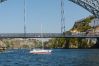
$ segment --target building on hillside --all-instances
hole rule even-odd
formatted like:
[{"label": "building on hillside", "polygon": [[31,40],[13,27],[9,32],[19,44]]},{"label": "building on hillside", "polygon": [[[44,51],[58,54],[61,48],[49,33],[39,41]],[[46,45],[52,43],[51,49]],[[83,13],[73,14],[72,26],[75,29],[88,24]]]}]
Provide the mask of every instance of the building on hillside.
[{"label": "building on hillside", "polygon": [[97,18],[96,18],[91,21],[92,22],[88,24],[92,27],[94,27],[99,26],[99,19]]},{"label": "building on hillside", "polygon": [[95,27],[87,30],[86,33],[86,34],[91,36],[94,35],[99,35],[99,26],[95,26]]},{"label": "building on hillside", "polygon": [[76,35],[80,33],[79,31],[75,29],[76,30],[74,30],[69,31],[73,34],[71,35]]},{"label": "building on hillside", "polygon": [[96,26],[95,28],[95,32],[99,33],[99,26]]}]

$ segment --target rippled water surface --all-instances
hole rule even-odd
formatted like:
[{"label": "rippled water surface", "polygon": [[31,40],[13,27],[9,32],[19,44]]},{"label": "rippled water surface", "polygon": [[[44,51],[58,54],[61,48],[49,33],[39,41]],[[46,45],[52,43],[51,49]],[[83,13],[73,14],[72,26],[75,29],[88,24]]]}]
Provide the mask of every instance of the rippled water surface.
[{"label": "rippled water surface", "polygon": [[35,54],[31,54],[30,55],[29,50],[25,49],[20,49],[22,50],[17,49],[19,50],[11,50],[3,52],[0,53],[0,66],[99,66],[99,49],[53,49],[53,52],[50,54],[45,54],[45,55],[43,54],[39,55]]}]

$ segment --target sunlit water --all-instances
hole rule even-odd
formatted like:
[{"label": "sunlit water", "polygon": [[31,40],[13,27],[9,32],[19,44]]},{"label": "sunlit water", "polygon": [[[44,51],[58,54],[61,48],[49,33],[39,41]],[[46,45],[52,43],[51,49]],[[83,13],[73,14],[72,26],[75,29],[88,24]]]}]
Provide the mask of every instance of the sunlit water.
[{"label": "sunlit water", "polygon": [[44,54],[46,55],[42,54],[41,55],[31,54],[30,55],[29,50],[25,49],[22,49],[20,50],[11,50],[0,53],[0,66],[99,66],[99,49],[54,49],[52,53],[50,54]]}]

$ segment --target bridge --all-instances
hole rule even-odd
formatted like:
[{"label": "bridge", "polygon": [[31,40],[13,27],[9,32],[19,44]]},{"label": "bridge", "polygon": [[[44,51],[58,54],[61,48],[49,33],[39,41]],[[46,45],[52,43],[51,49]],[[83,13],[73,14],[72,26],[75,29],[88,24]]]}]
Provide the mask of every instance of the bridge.
[{"label": "bridge", "polygon": [[97,37],[98,38],[99,37],[99,33],[97,34],[90,35],[84,34],[74,34],[76,35],[70,34],[72,35],[64,34],[64,35],[60,33],[26,33],[24,36],[24,33],[0,33],[0,38],[96,38]]},{"label": "bridge", "polygon": [[[64,14],[64,0],[61,0],[61,33],[42,33],[42,36],[41,33],[27,33],[26,30],[26,21],[25,23],[26,19],[25,21],[26,16],[25,11],[27,9],[24,8],[24,33],[0,33],[0,38],[64,38],[62,37],[67,38],[98,38],[99,36],[99,35],[88,35],[84,34],[76,35],[66,35],[62,34],[65,32],[65,23],[64,19],[65,21]],[[99,18],[99,0],[68,0],[84,8],[94,15],[96,18]],[[0,0],[0,3],[7,1],[8,0]],[[25,0],[24,1],[24,5],[25,7]]]}]

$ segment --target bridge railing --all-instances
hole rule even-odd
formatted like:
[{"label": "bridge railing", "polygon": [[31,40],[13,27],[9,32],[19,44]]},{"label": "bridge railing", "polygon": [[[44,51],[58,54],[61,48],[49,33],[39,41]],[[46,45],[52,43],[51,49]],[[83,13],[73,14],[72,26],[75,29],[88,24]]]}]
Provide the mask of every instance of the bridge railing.
[{"label": "bridge railing", "polygon": [[[0,38],[70,38],[75,37],[73,38],[82,37],[86,37],[84,38],[89,37],[89,38],[92,37],[99,37],[99,32],[95,32],[97,33],[88,34],[84,33],[70,34],[64,34],[66,35],[59,33],[42,33],[42,36],[41,33],[25,33],[27,34],[21,33],[0,33]],[[24,35],[25,35],[25,36],[24,37]]]}]

